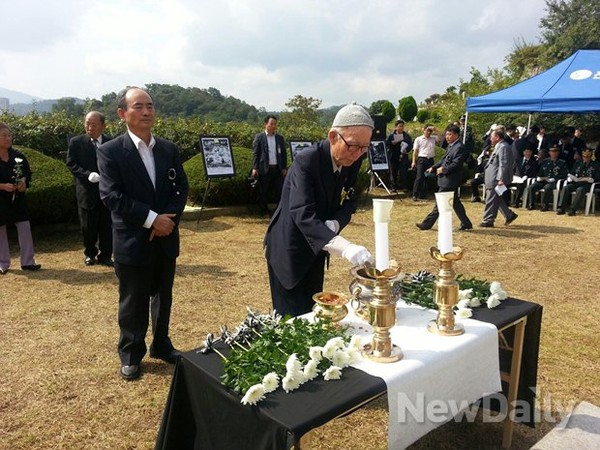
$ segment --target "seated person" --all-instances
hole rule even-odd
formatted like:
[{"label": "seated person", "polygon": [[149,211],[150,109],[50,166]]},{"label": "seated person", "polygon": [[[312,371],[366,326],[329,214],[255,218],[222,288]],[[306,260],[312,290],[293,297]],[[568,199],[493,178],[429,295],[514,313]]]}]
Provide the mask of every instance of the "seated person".
[{"label": "seated person", "polygon": [[515,201],[513,206],[519,207],[521,203],[521,199],[528,179],[533,179],[536,177],[539,170],[539,166],[537,161],[533,154],[533,150],[527,147],[524,151],[523,156],[517,161],[518,171],[523,182],[515,183],[514,182],[508,187],[516,187],[516,194]]},{"label": "seated person", "polygon": [[552,202],[552,193],[559,179],[566,179],[567,175],[567,169],[565,161],[559,159],[559,151],[558,146],[554,145],[549,149],[549,158],[544,158],[540,166],[535,182],[527,187],[527,209],[531,210],[535,209],[535,198],[536,192],[543,189],[542,202],[542,211],[548,211],[550,203]]},{"label": "seated person", "polygon": [[[569,181],[562,189],[561,194],[561,198],[557,212],[558,215],[565,214],[566,209],[569,216],[574,216],[577,210],[581,205],[586,193],[588,192],[592,183],[600,181],[600,167],[597,161],[592,161],[593,149],[587,149],[582,152],[582,159],[575,162],[572,170],[568,177]],[[571,204],[571,193],[575,192],[575,196]]]}]

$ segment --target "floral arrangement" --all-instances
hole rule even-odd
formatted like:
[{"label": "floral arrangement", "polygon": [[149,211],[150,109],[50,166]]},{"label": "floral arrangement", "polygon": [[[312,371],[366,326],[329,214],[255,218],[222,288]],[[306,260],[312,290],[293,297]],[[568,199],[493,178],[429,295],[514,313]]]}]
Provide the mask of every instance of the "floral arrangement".
[{"label": "floral arrangement", "polygon": [[[299,388],[303,383],[314,379],[321,374],[326,381],[340,379],[342,370],[358,358],[361,346],[360,337],[354,336],[350,339],[346,336],[347,328],[338,328],[328,321],[310,322],[304,319],[285,320],[274,312],[270,314],[259,314],[249,309],[245,320],[232,332],[225,327],[221,327],[221,336],[217,339],[210,332],[207,336],[204,347],[199,351],[203,353],[213,351],[223,358],[224,373],[220,379],[224,385],[243,395],[241,403],[253,405],[264,399],[265,395],[281,387],[287,393]],[[230,354],[226,357],[215,346],[216,342],[222,342],[230,347]]]},{"label": "floral arrangement", "polygon": [[[500,302],[508,297],[507,293],[503,288],[500,282],[496,281],[491,283],[473,278],[464,278],[463,275],[457,275],[457,281],[460,287],[459,294],[459,300],[457,307],[456,316],[462,318],[467,318],[472,316],[472,308],[480,306],[485,303],[488,308],[494,308],[500,304]],[[415,274],[408,275],[403,281],[403,298],[406,303],[411,304],[416,304],[431,309],[438,309],[433,298],[433,285],[435,281],[435,277],[432,273],[425,271],[420,271]]]},{"label": "floral arrangement", "polygon": [[[16,186],[22,181],[24,176],[22,164],[24,159],[17,157],[14,158],[15,164],[13,170],[14,185]],[[12,201],[13,203],[17,194],[17,190],[13,191]]]}]

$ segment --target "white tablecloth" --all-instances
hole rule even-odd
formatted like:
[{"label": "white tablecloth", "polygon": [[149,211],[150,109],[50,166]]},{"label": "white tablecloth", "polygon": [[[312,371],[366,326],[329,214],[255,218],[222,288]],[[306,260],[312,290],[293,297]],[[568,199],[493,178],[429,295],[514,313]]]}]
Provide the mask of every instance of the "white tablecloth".
[{"label": "white tablecloth", "polygon": [[[384,379],[387,385],[389,417],[388,448],[392,450],[405,448],[426,434],[454,417],[459,410],[486,395],[501,390],[498,348],[498,332],[494,325],[470,319],[461,320],[466,332],[459,336],[439,336],[427,331],[427,323],[436,317],[436,312],[398,302],[396,326],[391,330],[392,342],[402,349],[404,356],[402,360],[394,363],[378,363],[366,360],[357,361],[353,366],[370,374]],[[351,326],[353,334],[365,335],[364,343],[368,343],[372,333],[372,327],[351,313],[341,322]]]}]

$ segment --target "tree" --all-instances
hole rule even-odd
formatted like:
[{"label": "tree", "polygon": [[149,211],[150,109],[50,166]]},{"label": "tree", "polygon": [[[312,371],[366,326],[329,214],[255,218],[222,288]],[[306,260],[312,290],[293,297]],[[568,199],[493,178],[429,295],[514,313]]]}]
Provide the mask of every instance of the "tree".
[{"label": "tree", "polygon": [[286,123],[288,124],[304,125],[317,123],[319,119],[318,109],[322,102],[322,100],[311,97],[305,97],[301,95],[295,95],[294,97],[290,98],[285,105],[291,111],[287,111],[281,114]]},{"label": "tree", "polygon": [[540,28],[542,28],[543,43],[547,45],[546,52],[547,68],[556,63],[566,58],[579,49],[595,49],[600,48],[600,5],[597,0],[546,0],[548,14],[540,20]]},{"label": "tree", "polygon": [[64,111],[67,115],[83,117],[84,109],[84,105],[76,99],[72,97],[65,97],[57,100],[55,104],[52,107],[52,112],[57,112]]},{"label": "tree", "polygon": [[396,115],[396,111],[393,104],[388,100],[377,100],[370,105],[369,112],[371,114],[381,114],[385,119],[387,124],[394,119]]},{"label": "tree", "polygon": [[412,121],[417,114],[418,110],[417,104],[413,96],[409,96],[403,98],[399,100],[398,110],[398,114],[404,121],[408,122]]}]

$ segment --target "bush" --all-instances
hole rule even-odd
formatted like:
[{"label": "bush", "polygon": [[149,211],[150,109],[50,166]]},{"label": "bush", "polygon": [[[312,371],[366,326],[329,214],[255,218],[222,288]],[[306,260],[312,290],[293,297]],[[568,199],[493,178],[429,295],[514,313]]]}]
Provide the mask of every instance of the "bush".
[{"label": "bush", "polygon": [[423,110],[419,110],[417,114],[417,119],[419,123],[423,124],[429,120],[431,115],[430,116],[430,112],[428,110],[422,109]]},{"label": "bush", "polygon": [[72,175],[64,163],[50,157],[46,156],[39,152],[28,148],[18,147],[28,159],[32,172],[32,179],[31,186],[27,191],[27,201],[31,224],[65,223],[74,220],[77,216],[77,205]]}]

